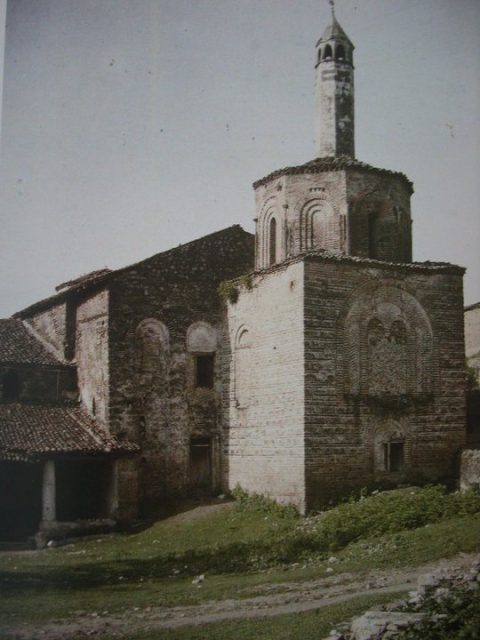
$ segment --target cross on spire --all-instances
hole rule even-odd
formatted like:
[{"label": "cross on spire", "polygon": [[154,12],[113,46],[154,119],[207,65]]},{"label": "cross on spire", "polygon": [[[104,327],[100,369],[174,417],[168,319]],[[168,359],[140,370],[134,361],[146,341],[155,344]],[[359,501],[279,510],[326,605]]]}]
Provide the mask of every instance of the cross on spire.
[{"label": "cross on spire", "polygon": [[329,3],[331,7],[332,18],[335,18],[335,4],[334,0],[329,0]]}]

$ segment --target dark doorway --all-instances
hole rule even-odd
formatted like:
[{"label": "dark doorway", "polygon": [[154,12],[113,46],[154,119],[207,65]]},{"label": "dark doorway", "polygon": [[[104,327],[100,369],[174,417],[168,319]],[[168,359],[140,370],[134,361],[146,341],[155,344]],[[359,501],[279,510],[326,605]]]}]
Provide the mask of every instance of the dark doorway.
[{"label": "dark doorway", "polygon": [[212,444],[210,438],[193,438],[190,443],[190,464],[189,468],[190,484],[192,491],[197,495],[209,495],[212,491]]},{"label": "dark doorway", "polygon": [[73,521],[79,519],[92,519],[106,517],[107,513],[107,500],[111,469],[110,464],[104,460],[72,459],[57,461],[56,466],[56,487],[57,521]]},{"label": "dark doorway", "polygon": [[38,529],[41,517],[42,468],[40,464],[34,464],[23,462],[0,462],[0,540],[22,540],[35,533]]},{"label": "dark doorway", "polygon": [[404,466],[404,442],[392,442],[384,445],[385,465],[385,469],[390,472],[399,472],[403,470]]}]

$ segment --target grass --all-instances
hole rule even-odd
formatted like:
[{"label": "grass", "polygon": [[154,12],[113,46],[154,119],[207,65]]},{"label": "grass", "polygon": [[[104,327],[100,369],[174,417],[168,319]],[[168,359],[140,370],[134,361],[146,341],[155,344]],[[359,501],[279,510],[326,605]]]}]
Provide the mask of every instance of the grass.
[{"label": "grass", "polygon": [[[449,494],[437,486],[421,489],[405,489],[387,492],[339,506],[322,514],[303,519],[290,509],[283,509],[262,498],[241,496],[237,503],[188,521],[183,518],[173,518],[159,522],[139,534],[107,536],[38,552],[0,553],[0,619],[9,625],[18,620],[34,622],[73,617],[80,612],[116,612],[135,607],[175,606],[225,598],[243,598],[255,595],[262,584],[306,580],[327,575],[328,557],[334,554],[338,561],[332,565],[334,573],[362,572],[375,568],[421,564],[460,552],[480,551],[480,496],[476,494]],[[192,577],[205,572],[206,578],[201,587],[192,584]]]}]

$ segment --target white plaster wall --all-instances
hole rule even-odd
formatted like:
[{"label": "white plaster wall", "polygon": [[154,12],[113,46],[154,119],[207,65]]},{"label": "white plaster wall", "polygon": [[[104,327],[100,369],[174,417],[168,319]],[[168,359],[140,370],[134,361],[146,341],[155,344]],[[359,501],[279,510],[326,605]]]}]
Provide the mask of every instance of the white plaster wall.
[{"label": "white plaster wall", "polygon": [[[228,305],[228,322],[231,351],[229,413],[230,428],[228,456],[229,460],[229,486],[232,490],[237,484],[247,491],[265,494],[283,503],[294,503],[302,512],[305,507],[304,438],[303,263],[297,263],[253,279],[253,289],[242,289],[237,303]],[[242,347],[236,352],[236,342],[245,329],[249,331],[248,341],[242,338]]]},{"label": "white plaster wall", "polygon": [[76,320],[76,357],[78,376],[78,383],[81,401],[89,413],[95,416],[101,423],[106,424],[108,419],[108,374],[109,368],[108,345],[108,291],[104,290],[93,296],[78,306]]},{"label": "white plaster wall", "polygon": [[465,323],[465,350],[468,364],[476,370],[477,378],[480,383],[480,306],[476,306],[476,307],[466,310],[464,315]]}]

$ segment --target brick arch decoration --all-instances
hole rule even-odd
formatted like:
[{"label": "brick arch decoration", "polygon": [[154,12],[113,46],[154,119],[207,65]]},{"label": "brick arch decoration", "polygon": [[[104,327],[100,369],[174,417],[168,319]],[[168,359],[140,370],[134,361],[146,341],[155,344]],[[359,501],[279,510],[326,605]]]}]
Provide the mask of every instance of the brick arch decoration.
[{"label": "brick arch decoration", "polygon": [[149,394],[153,393],[158,397],[164,397],[168,394],[169,380],[169,355],[170,345],[168,329],[164,323],[154,318],[146,318],[138,324],[135,331],[135,368],[136,374],[135,378],[136,396],[142,407]]},{"label": "brick arch decoration", "polygon": [[258,268],[265,268],[270,266],[270,239],[271,219],[276,219],[276,262],[283,260],[285,256],[285,244],[284,240],[285,232],[285,216],[275,195],[266,200],[262,208],[259,221],[260,236],[258,240],[259,261]]},{"label": "brick arch decoration", "polygon": [[430,321],[424,309],[412,294],[396,286],[379,286],[372,285],[359,289],[351,298],[346,310],[339,321],[338,334],[340,359],[339,366],[339,378],[344,393],[353,396],[361,396],[379,399],[426,396],[433,393],[438,372],[434,347],[434,338]]},{"label": "brick arch decoration", "polygon": [[323,249],[333,251],[338,251],[342,249],[342,223],[332,204],[327,198],[317,198],[306,202],[301,209],[298,221],[299,229],[300,251],[316,249]]}]

